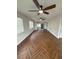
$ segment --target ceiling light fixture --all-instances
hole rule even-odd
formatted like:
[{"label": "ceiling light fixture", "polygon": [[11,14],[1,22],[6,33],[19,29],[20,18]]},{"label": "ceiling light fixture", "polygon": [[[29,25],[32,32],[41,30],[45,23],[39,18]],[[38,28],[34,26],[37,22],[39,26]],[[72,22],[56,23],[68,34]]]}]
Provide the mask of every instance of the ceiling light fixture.
[{"label": "ceiling light fixture", "polygon": [[43,10],[39,10],[39,13],[43,13]]},{"label": "ceiling light fixture", "polygon": [[40,20],[41,21],[42,21],[41,17]]},{"label": "ceiling light fixture", "polygon": [[44,21],[46,19],[40,18],[40,21]]}]

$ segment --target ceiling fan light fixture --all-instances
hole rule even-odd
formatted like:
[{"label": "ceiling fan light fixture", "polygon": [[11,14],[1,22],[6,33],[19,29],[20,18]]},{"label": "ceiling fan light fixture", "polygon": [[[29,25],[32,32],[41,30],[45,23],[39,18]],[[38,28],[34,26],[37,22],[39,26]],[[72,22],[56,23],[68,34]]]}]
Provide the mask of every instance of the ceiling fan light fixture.
[{"label": "ceiling fan light fixture", "polygon": [[41,17],[40,20],[41,21],[42,21]]},{"label": "ceiling fan light fixture", "polygon": [[39,13],[43,13],[43,10],[39,10]]}]

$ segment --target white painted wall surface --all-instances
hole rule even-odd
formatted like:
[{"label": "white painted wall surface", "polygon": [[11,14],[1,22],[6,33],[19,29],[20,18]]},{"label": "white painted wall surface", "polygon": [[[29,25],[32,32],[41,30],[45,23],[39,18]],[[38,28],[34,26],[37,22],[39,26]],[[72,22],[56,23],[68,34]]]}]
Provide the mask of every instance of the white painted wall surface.
[{"label": "white painted wall surface", "polygon": [[17,34],[17,44],[18,44],[26,38],[34,29],[30,29],[29,26],[29,21],[32,19],[30,19],[26,16],[18,12],[17,15],[17,17],[19,17],[23,19],[24,32],[23,32],[19,34]]},{"label": "white painted wall surface", "polygon": [[60,21],[58,33],[58,38],[62,38],[62,19],[60,19]]},{"label": "white painted wall surface", "polygon": [[[61,34],[59,34],[59,30],[61,25],[60,26],[61,22],[60,24],[61,20],[62,20],[60,15],[58,16],[57,16],[48,21],[48,28],[47,29],[54,35],[55,35],[58,39]],[[62,31],[61,30],[61,32],[62,32]]]}]

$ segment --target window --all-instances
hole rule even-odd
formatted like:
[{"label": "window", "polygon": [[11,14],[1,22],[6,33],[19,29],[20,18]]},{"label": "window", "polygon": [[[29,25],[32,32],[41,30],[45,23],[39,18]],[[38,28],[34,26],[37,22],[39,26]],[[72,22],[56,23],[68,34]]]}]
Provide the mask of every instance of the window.
[{"label": "window", "polygon": [[41,29],[41,24],[40,23],[36,23],[35,27],[37,28],[35,29]]},{"label": "window", "polygon": [[17,34],[21,34],[20,33],[24,32],[23,21],[23,19],[19,17],[17,17]]},{"label": "window", "polygon": [[31,30],[34,26],[33,21],[29,21],[29,27]]},{"label": "window", "polygon": [[41,28],[41,24],[39,22],[37,25],[38,28]]}]

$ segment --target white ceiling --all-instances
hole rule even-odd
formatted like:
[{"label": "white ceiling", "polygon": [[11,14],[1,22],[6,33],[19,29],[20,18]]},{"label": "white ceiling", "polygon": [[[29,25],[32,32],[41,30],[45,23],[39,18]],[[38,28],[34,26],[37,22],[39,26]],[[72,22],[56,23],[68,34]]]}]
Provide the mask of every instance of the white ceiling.
[{"label": "white ceiling", "polygon": [[35,5],[32,0],[17,0],[17,10],[27,16],[36,21],[39,21],[40,17],[41,17],[47,20],[51,20],[52,18],[56,16],[61,15],[62,9],[62,0],[38,0],[39,4],[43,5],[44,8],[53,4],[56,4],[56,8],[49,10],[47,11],[51,14],[48,15],[44,14],[40,14],[38,17],[37,12],[28,12],[28,10],[36,10],[37,9],[38,10],[36,6]]}]

